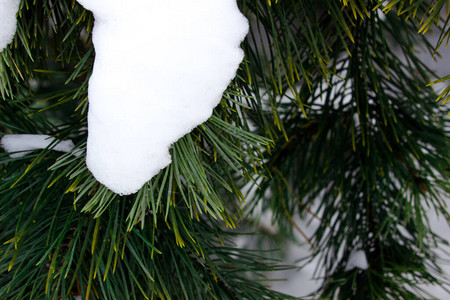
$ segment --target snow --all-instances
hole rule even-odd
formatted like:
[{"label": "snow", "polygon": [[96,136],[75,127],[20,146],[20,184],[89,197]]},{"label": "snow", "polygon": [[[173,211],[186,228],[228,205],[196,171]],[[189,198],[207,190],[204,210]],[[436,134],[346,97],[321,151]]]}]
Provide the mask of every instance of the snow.
[{"label": "snow", "polygon": [[[64,152],[71,152],[74,147],[74,143],[70,140],[66,140],[62,141],[47,135],[27,134],[9,134],[3,136],[0,143],[3,149],[7,152],[11,153],[9,157],[16,158],[23,157],[31,152],[31,150],[44,149],[52,145],[51,149],[54,150]],[[80,154],[74,153],[77,157]]]},{"label": "snow", "polygon": [[220,101],[224,91],[234,77],[244,55],[240,45],[248,31],[248,20],[240,13],[235,0],[197,0],[193,1],[179,0],[77,0],[82,5],[93,12],[95,20],[93,38],[96,55],[93,72],[89,82],[88,94],[89,100],[88,125],[87,166],[97,180],[116,193],[124,195],[134,193],[162,169],[171,163],[169,149],[173,143],[210,117],[213,109]]},{"label": "snow", "polygon": [[16,29],[17,20],[16,19],[16,14],[18,10],[20,0],[0,0],[0,51],[3,51],[12,40],[14,36]]},{"label": "snow", "polygon": [[368,263],[366,255],[364,251],[362,250],[353,250],[350,255],[347,264],[345,268],[345,271],[349,271],[354,269],[357,268],[363,270],[367,270],[368,268]]}]

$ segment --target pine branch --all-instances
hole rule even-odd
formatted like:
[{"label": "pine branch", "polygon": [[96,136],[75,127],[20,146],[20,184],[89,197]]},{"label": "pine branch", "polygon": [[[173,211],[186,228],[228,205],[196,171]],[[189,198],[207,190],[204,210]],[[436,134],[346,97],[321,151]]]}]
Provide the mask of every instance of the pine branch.
[{"label": "pine branch", "polygon": [[[237,1],[250,23],[252,32],[243,44],[246,56],[237,75],[210,119],[174,144],[171,150],[173,163],[152,179],[136,195],[120,197],[95,181],[84,163],[87,134],[88,84],[95,56],[91,40],[93,16],[74,1],[40,1],[22,0],[18,16],[18,30],[13,42],[0,56],[0,129],[2,134],[21,133],[47,134],[60,140],[71,139],[77,147],[70,153],[63,154],[52,151],[52,146],[15,158],[1,152],[0,225],[0,298],[16,299],[69,298],[81,295],[86,299],[162,298],[211,299],[288,299],[262,285],[265,272],[285,269],[259,252],[232,248],[232,229],[244,215],[242,203],[251,200],[250,207],[261,202],[264,209],[270,209],[283,234],[293,234],[295,215],[307,213],[322,221],[311,241],[325,273],[325,282],[318,294],[325,297],[350,298],[412,298],[421,296],[420,283],[445,284],[434,250],[436,245],[445,241],[429,230],[426,207],[431,207],[450,221],[443,199],[450,191],[448,182],[449,156],[448,123],[432,89],[427,86],[434,74],[415,54],[414,49],[422,44],[432,56],[449,37],[448,16],[441,13],[448,1],[377,1],[329,0]],[[345,270],[353,249],[362,249],[368,258],[369,269]],[[438,44],[432,46],[423,34],[434,26],[441,33]],[[240,190],[246,184],[256,191],[254,198],[247,200]]]},{"label": "pine branch", "polygon": [[[287,94],[279,100],[278,112],[281,117],[284,138],[276,140],[277,147],[271,151],[268,164],[270,173],[254,180],[260,184],[254,201],[264,201],[264,207],[273,210],[278,224],[283,227],[292,228],[289,215],[305,212],[305,207],[316,207],[316,212],[323,221],[313,236],[314,256],[318,256],[325,271],[325,283],[318,293],[323,297],[356,298],[372,299],[390,297],[402,299],[421,296],[419,283],[436,284],[447,284],[437,263],[433,248],[439,238],[430,231],[424,206],[431,206],[449,219],[442,199],[448,194],[448,166],[449,162],[447,122],[440,108],[432,102],[436,97],[433,91],[426,87],[433,73],[413,52],[420,40],[416,22],[391,14],[384,15],[378,10],[368,9],[369,17],[365,16],[363,8],[352,2],[348,2],[355,21],[351,28],[354,43],[350,45],[334,44],[334,55],[327,66],[334,71],[334,76],[316,83],[311,94],[303,102],[308,109],[306,119],[290,100],[293,95]],[[369,270],[344,271],[352,249],[363,249],[369,260]],[[434,48],[424,39],[422,43],[433,54]],[[402,235],[397,228],[404,228],[408,235]],[[282,204],[289,198],[287,210]],[[302,63],[306,64],[308,57],[303,57]],[[304,88],[306,83],[297,83]],[[273,117],[273,124],[279,122]]]}]

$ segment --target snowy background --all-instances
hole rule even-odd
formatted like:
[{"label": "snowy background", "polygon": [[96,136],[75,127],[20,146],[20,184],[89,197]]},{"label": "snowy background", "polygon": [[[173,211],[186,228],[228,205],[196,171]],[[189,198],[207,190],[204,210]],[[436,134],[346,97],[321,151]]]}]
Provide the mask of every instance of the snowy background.
[{"label": "snowy background", "polygon": [[[313,274],[317,265],[317,259],[300,269],[296,269],[274,273],[269,276],[273,279],[282,279],[271,284],[273,289],[296,297],[306,296],[320,287],[320,280],[313,280]],[[419,55],[430,68],[434,69],[440,78],[450,74],[450,46],[445,49],[445,43],[440,49],[441,58],[436,61],[433,60],[431,56],[424,51]],[[298,245],[293,243],[286,244],[284,247],[286,256],[284,263],[290,265],[299,265],[297,261],[309,255],[309,246],[306,242],[302,245]],[[450,238],[450,228],[443,218],[438,218],[434,212],[430,211],[429,216],[432,229],[439,235],[449,240]],[[442,300],[450,299],[450,295],[439,286],[429,286],[425,289],[437,298],[430,298]],[[441,265],[442,269],[446,272],[448,278],[450,281],[450,259],[449,254],[441,250],[438,252],[442,258]],[[300,227],[308,236],[312,236],[314,232],[314,221],[309,226],[303,221],[297,218],[296,222]],[[435,86],[439,94],[445,87],[448,82]],[[438,36],[432,35],[430,40],[434,45],[437,41]],[[270,221],[264,218],[261,220],[270,226]],[[446,199],[447,207],[450,207],[450,199]],[[298,240],[303,241],[302,237],[298,235]]]}]

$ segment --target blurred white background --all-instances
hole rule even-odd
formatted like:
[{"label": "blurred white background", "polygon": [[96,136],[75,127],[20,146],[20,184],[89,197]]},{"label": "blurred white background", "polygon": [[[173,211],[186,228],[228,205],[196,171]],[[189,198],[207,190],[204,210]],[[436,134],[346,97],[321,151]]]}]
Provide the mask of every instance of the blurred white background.
[{"label": "blurred white background", "polygon": [[[301,270],[290,270],[283,272],[273,273],[270,277],[274,279],[286,279],[271,284],[273,289],[297,297],[305,296],[314,291],[320,286],[320,281],[312,278],[317,264],[317,260],[314,260]],[[429,53],[421,50],[420,55],[425,64],[436,71],[437,75],[441,78],[450,74],[450,44],[446,49],[444,43],[440,49],[441,58],[437,57],[437,60],[433,60]],[[288,244],[283,247],[286,252],[286,258],[284,263],[291,265],[296,265],[296,261],[308,255],[309,251],[309,246],[306,242],[300,246],[293,243]],[[429,211],[429,216],[432,229],[438,234],[450,241],[450,227],[442,217],[439,219],[433,211]],[[436,298],[428,298],[431,299],[437,299],[441,300],[450,299],[450,295],[439,286],[428,286],[424,288]],[[441,266],[446,273],[449,281],[450,279],[450,261],[449,252],[438,250],[442,259]],[[309,227],[298,218],[297,223],[308,236],[312,235],[314,231],[314,222]],[[430,38],[431,43],[435,45],[439,35],[428,32],[427,34]],[[439,94],[450,82],[434,86]],[[448,208],[450,204],[450,199],[446,199]],[[298,234],[298,240],[302,242],[302,237]],[[450,106],[450,102],[445,105]],[[434,80],[438,78],[431,78]]]}]

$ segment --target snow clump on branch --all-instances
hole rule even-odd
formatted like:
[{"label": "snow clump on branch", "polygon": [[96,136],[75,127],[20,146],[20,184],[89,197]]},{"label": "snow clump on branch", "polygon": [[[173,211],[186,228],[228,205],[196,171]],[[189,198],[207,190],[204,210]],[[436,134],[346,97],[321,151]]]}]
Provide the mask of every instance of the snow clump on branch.
[{"label": "snow clump on branch", "polygon": [[234,77],[244,55],[239,45],[248,33],[248,20],[240,13],[235,0],[126,0],[77,0],[82,5],[93,13],[95,20],[92,37],[96,53],[93,72],[89,82],[88,95],[89,100],[88,123],[87,166],[97,180],[116,193],[124,195],[134,193],[162,169],[171,163],[169,149],[172,144],[210,117],[213,109],[220,101],[223,93]]},{"label": "snow clump on branch", "polygon": [[16,31],[17,22],[16,18],[16,14],[18,10],[19,6],[19,0],[0,0],[0,52],[4,50],[11,42],[13,38]]}]

